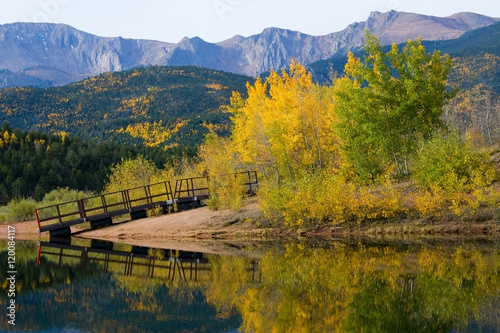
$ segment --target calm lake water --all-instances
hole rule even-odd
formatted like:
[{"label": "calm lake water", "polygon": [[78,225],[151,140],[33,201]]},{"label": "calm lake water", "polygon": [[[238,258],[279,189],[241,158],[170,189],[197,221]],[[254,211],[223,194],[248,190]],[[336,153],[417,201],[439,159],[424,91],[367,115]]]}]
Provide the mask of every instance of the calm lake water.
[{"label": "calm lake water", "polygon": [[[0,261],[2,284],[0,331],[45,332],[313,332],[500,332],[500,241],[442,243],[438,242],[413,243],[310,242],[273,245],[257,244],[251,248],[235,249],[236,255],[208,254],[181,251],[174,249],[155,249],[74,238],[55,242],[16,242],[15,257],[15,296],[9,296],[8,242],[0,241]],[[15,326],[9,324],[7,305],[15,299]]]}]

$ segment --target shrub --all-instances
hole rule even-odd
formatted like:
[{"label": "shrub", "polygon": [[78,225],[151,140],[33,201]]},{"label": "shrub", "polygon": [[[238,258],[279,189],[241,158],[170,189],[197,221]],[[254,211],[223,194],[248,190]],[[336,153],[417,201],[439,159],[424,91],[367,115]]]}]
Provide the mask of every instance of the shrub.
[{"label": "shrub", "polygon": [[434,215],[439,216],[446,208],[446,200],[443,189],[433,186],[431,189],[423,189],[416,192],[413,196],[413,204],[415,209],[419,212],[421,216],[427,216]]},{"label": "shrub", "polygon": [[6,220],[11,222],[22,221],[27,221],[35,219],[35,214],[34,212],[36,204],[35,200],[31,198],[21,198],[19,199],[14,199],[9,202],[7,206],[7,216]]},{"label": "shrub", "polygon": [[147,210],[147,217],[157,217],[162,215],[163,213],[163,208],[161,206],[157,205]]},{"label": "shrub", "polygon": [[414,163],[414,171],[411,178],[421,187],[429,189],[434,186],[444,190],[445,192],[450,193],[469,191],[479,187],[483,187],[489,185],[496,178],[496,171],[492,164],[488,162],[488,156],[478,151],[470,144],[461,140],[456,132],[443,136],[437,135],[432,139],[423,144],[417,153]]},{"label": "shrub", "polygon": [[347,221],[361,221],[390,218],[395,216],[404,210],[400,191],[389,184],[358,187],[353,182],[348,182],[341,176],[326,171],[306,175],[296,182],[283,184],[278,188],[268,188],[264,183],[259,192],[259,197],[263,203],[262,207],[267,217],[282,216],[285,224],[291,226],[304,227],[329,223],[337,224]]},{"label": "shrub", "polygon": [[44,207],[58,204],[71,201],[82,199],[94,195],[91,193],[85,193],[85,192],[72,189],[67,188],[58,188],[53,190],[45,195],[43,199],[37,206]]},{"label": "shrub", "polygon": [[7,207],[5,206],[1,207],[0,208],[0,224],[6,222],[7,222],[8,216],[8,214]]},{"label": "shrub", "polygon": [[459,135],[455,132],[444,136],[438,135],[421,146],[415,158],[412,178],[423,190],[418,192],[414,198],[415,208],[424,216],[431,215],[438,215],[444,210],[449,210],[456,215],[462,215],[468,212],[472,212],[478,208],[482,202],[486,202],[488,187],[497,176],[495,167],[490,163],[487,155],[476,150],[471,144],[460,139]]}]

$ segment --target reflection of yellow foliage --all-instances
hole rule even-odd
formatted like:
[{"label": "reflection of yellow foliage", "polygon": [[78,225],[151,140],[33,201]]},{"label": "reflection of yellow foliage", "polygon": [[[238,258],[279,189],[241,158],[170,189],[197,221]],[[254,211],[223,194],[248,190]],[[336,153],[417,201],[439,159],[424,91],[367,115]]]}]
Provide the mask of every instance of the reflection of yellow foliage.
[{"label": "reflection of yellow foliage", "polygon": [[[489,297],[499,295],[500,279],[496,272],[500,265],[495,254],[486,256],[473,249],[459,248],[455,251],[423,249],[415,254],[390,248],[367,248],[362,246],[355,249],[341,245],[331,249],[303,249],[291,244],[286,251],[286,255],[281,251],[269,251],[261,262],[263,280],[261,284],[249,287],[241,297],[237,297],[237,305],[243,317],[243,324],[240,330],[244,332],[352,332],[411,331],[448,331],[462,328],[468,323],[471,313],[477,316]],[[492,259],[494,264],[485,264]]]},{"label": "reflection of yellow foliage", "polygon": [[248,259],[243,257],[211,256],[210,261],[211,266],[210,279],[212,282],[208,284],[205,293],[208,302],[215,306],[218,312],[222,314],[227,313],[234,307],[238,296],[242,294],[247,285],[251,283],[251,275],[248,271],[250,264]]}]

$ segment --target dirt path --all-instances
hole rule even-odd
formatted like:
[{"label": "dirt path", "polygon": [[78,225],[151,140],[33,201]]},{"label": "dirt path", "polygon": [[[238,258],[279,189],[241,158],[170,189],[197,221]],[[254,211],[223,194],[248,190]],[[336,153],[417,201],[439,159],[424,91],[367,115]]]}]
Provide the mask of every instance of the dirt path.
[{"label": "dirt path", "polygon": [[[259,209],[256,197],[249,199],[243,209],[236,211],[228,210],[212,211],[205,207],[154,217],[118,223],[104,229],[82,231],[78,226],[72,227],[72,232],[77,233],[79,237],[94,238],[137,239],[164,238],[218,238],[217,235],[223,236],[237,233],[241,236],[248,232],[252,233],[257,230],[253,221],[261,220],[262,214]],[[30,239],[39,237],[38,228],[36,221],[7,223],[0,226],[0,239],[6,239],[9,226],[14,227],[16,231],[16,237],[20,239]]]},{"label": "dirt path", "polygon": [[261,241],[266,238],[267,233],[275,233],[275,229],[259,228],[255,223],[263,218],[256,198],[250,198],[243,209],[236,211],[227,210],[217,211],[212,211],[205,207],[154,217],[120,223],[102,229],[79,232],[75,235],[78,237],[105,240],[155,248],[175,249],[179,250],[208,253],[240,253],[246,249],[255,247],[255,241]]},{"label": "dirt path", "polygon": [[[244,208],[238,211],[225,210],[219,211],[212,211],[205,207],[154,217],[131,221],[116,223],[109,227],[96,230],[81,230],[77,227],[71,227],[75,237],[93,239],[97,239],[155,248],[165,248],[208,253],[232,253],[255,245],[254,240],[263,240],[272,229],[259,228],[256,224],[262,217],[256,197],[248,199]],[[8,225],[16,228],[16,240],[49,240],[48,233],[39,234],[36,221],[0,224],[0,239],[7,239]]]},{"label": "dirt path", "polygon": [[251,198],[243,209],[236,211],[227,210],[217,211],[212,211],[205,207],[164,215],[116,224],[106,228],[96,230],[86,231],[78,234],[79,237],[94,238],[139,239],[149,239],[154,238],[158,239],[179,238],[227,238],[222,235],[228,235],[236,232],[241,235],[247,232],[254,232],[255,226],[251,221],[258,220],[261,216],[256,198]]}]

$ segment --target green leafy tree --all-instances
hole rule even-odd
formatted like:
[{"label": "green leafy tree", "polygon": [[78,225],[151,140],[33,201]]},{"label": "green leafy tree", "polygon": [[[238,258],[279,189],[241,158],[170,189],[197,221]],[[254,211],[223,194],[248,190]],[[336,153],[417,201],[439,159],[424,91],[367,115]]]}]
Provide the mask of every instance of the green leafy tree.
[{"label": "green leafy tree", "polygon": [[47,193],[44,197],[42,202],[40,206],[48,206],[62,203],[82,199],[92,195],[92,193],[86,193],[82,191],[74,190],[66,187],[64,188],[58,188]]},{"label": "green leafy tree", "polygon": [[431,137],[435,130],[443,126],[440,118],[443,111],[443,107],[454,94],[447,89],[446,82],[452,63],[448,55],[442,56],[438,50],[429,55],[419,39],[410,41],[401,49],[394,43],[390,51],[385,54],[378,38],[366,32],[364,50],[366,54],[363,62],[349,53],[345,71],[346,76],[337,80],[335,92],[339,122],[337,128],[342,141],[342,149],[362,182],[372,181],[389,169],[395,168],[398,175],[409,175],[409,159],[416,149],[420,140]]}]

